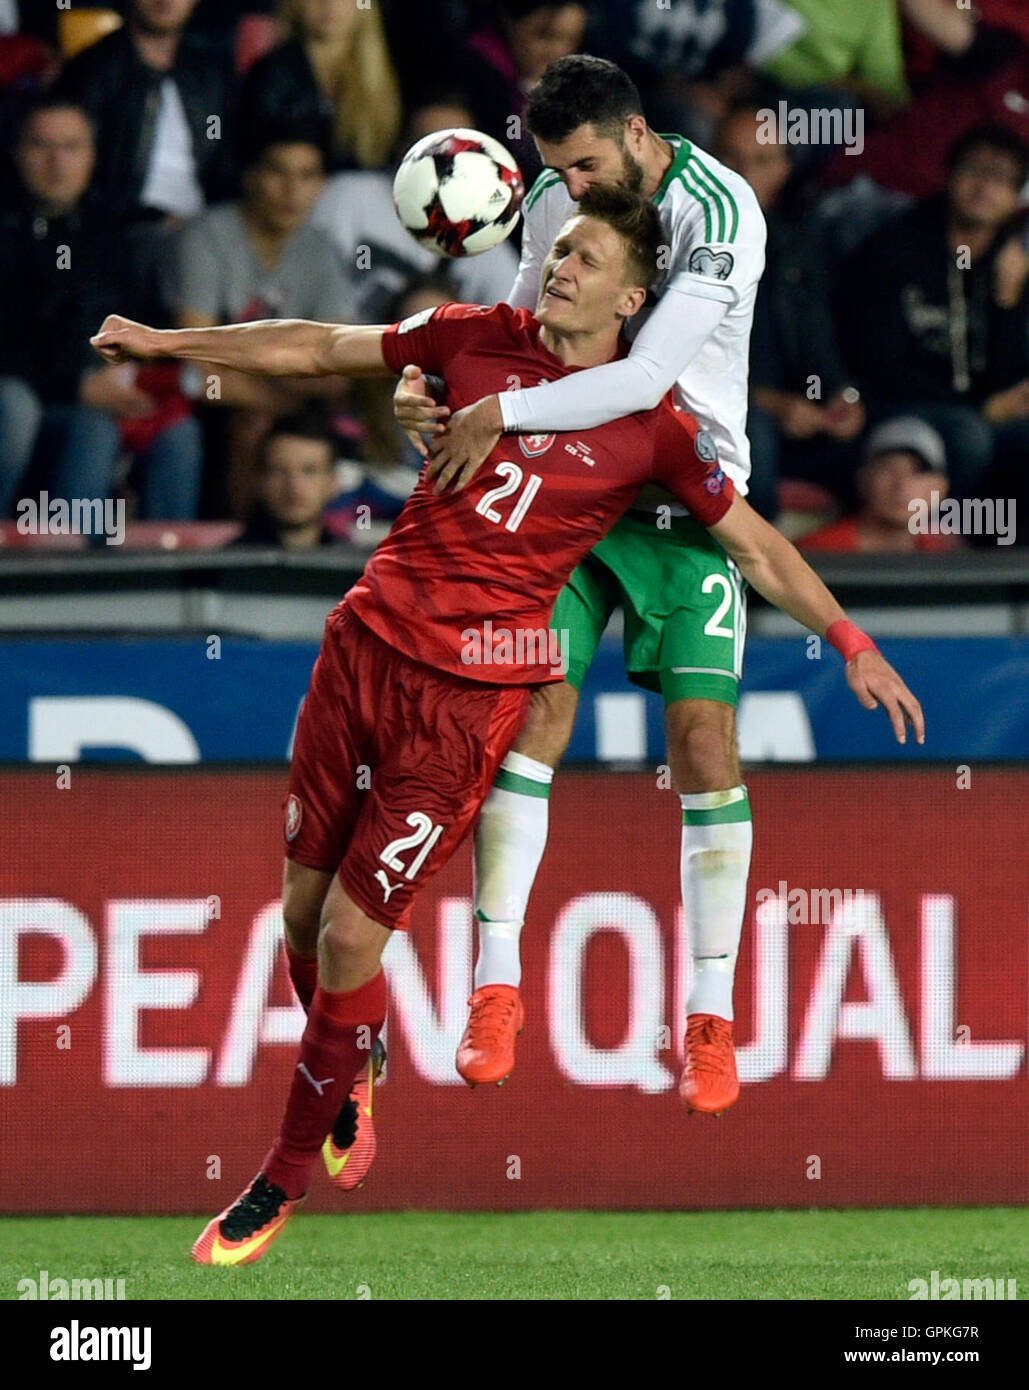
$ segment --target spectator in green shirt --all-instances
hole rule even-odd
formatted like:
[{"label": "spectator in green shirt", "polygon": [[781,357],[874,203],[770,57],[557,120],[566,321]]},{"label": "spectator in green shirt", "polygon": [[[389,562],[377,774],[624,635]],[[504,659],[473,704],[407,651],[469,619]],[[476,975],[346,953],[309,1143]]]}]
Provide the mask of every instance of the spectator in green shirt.
[{"label": "spectator in green shirt", "polygon": [[909,95],[905,74],[897,0],[788,0],[789,5],[807,21],[807,32],[782,53],[763,66],[768,76],[790,88],[841,87],[873,102],[879,115],[908,101]]}]

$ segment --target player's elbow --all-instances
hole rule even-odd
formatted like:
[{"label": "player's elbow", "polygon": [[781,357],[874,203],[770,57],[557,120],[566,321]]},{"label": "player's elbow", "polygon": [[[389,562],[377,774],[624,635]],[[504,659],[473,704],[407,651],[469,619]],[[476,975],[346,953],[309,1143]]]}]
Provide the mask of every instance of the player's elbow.
[{"label": "player's elbow", "polygon": [[651,410],[659,406],[670,387],[666,387],[660,382],[650,384],[645,394],[645,397],[640,408],[644,410]]},{"label": "player's elbow", "polygon": [[632,363],[638,373],[638,389],[639,402],[635,409],[642,410],[650,410],[656,408],[662,401],[677,379],[675,375],[670,373],[668,368],[647,358]]}]

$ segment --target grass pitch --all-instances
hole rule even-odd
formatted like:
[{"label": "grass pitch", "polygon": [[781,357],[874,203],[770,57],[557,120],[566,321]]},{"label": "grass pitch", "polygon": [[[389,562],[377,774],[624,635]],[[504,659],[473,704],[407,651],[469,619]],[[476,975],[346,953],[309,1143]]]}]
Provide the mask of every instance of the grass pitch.
[{"label": "grass pitch", "polygon": [[127,1299],[460,1299],[647,1300],[660,1299],[909,1299],[908,1281],[940,1271],[940,1277],[1017,1279],[1021,1299],[1029,1293],[1029,1214],[1022,1209],[954,1209],[665,1213],[552,1212],[508,1214],[407,1213],[297,1216],[264,1260],[253,1266],[227,1270],[196,1267],[188,1255],[205,1218],[157,1217],[6,1218],[0,1225],[0,1297],[16,1300],[18,1280],[47,1271],[52,1278],[124,1278]]}]

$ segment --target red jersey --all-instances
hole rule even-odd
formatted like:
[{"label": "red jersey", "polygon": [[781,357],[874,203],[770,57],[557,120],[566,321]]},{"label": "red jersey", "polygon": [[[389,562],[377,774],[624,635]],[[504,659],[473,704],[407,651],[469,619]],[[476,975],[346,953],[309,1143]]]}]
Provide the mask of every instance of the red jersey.
[{"label": "red jersey", "polygon": [[[659,482],[683,502],[702,525],[722,519],[734,496],[733,484],[720,469],[713,441],[669,396],[659,407],[580,432],[503,436],[466,490],[435,495],[423,475],[398,519],[345,599],[348,608],[380,638],[419,662],[474,680],[500,684],[531,684],[563,678],[548,631],[554,602],[576,566],[632,504],[644,483]],[[579,368],[567,367],[540,342],[540,324],[529,311],[500,304],[490,309],[449,303],[389,327],[382,340],[383,357],[398,375],[409,362],[446,379],[446,404],[454,411],[494,393],[556,380]]]}]

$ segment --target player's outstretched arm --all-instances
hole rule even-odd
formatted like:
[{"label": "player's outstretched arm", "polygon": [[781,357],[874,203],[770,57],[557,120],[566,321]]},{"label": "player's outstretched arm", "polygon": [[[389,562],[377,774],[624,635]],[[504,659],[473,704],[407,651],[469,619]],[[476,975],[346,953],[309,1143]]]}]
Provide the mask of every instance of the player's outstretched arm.
[{"label": "player's outstretched arm", "polygon": [[897,741],[905,744],[909,722],[920,745],[925,741],[924,715],[920,703],[870,639],[851,623],[839,603],[792,543],[785,538],[738,495],[723,518],[709,528],[749,582],[764,597],[811,630],[825,637],[845,655],[847,681],[862,706],[873,711],[881,704],[887,710]]},{"label": "player's outstretched arm", "polygon": [[206,328],[156,329],[117,315],[108,315],[90,344],[110,362],[172,358],[196,361],[259,375],[296,377],[333,375],[366,376],[393,375],[382,356],[381,343],[384,325],[358,326],[319,323],[305,320],[266,320]]}]

